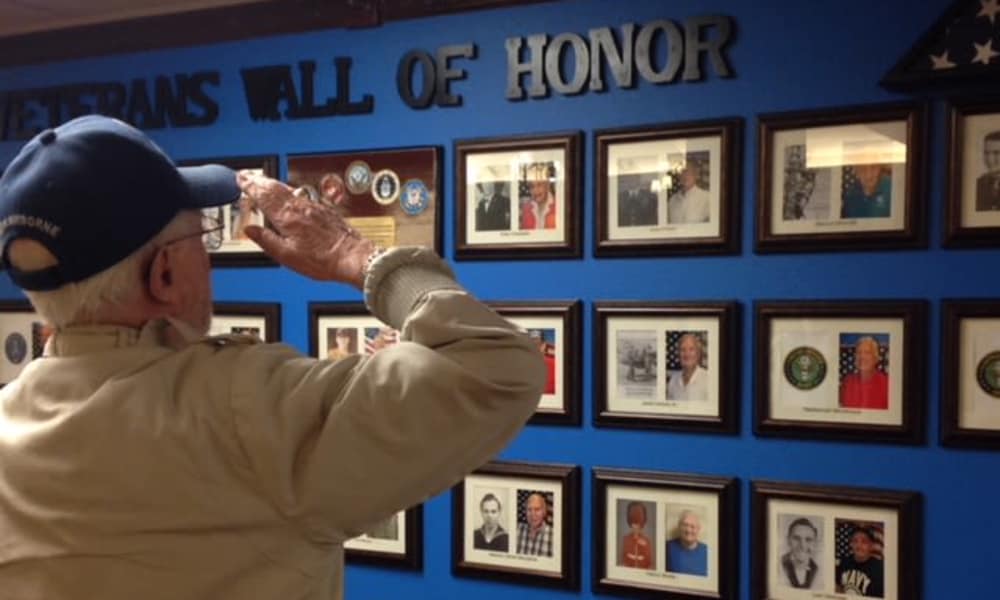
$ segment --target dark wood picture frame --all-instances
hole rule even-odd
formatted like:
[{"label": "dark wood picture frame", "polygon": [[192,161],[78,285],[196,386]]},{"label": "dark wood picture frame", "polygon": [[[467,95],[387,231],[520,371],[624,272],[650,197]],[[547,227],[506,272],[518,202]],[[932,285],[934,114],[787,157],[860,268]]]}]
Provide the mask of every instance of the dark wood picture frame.
[{"label": "dark wood picture frame", "polygon": [[404,537],[403,542],[405,550],[401,553],[371,549],[349,548],[344,549],[345,562],[349,564],[359,564],[415,571],[420,571],[423,567],[423,505],[419,504],[405,510],[405,524],[401,532]]},{"label": "dark wood picture frame", "polygon": [[[1000,319],[1000,299],[943,299],[942,304],[942,348],[949,350],[941,353],[942,371],[940,410],[940,441],[942,445],[996,450],[1000,449],[1000,428],[971,427],[962,425],[961,413],[964,399],[963,394],[968,375],[962,372],[962,363],[967,349],[964,343],[962,332],[962,322],[967,319]],[[989,358],[994,371],[1000,361],[1000,356],[996,356],[997,349],[981,359],[981,364]],[[995,376],[989,386],[994,388],[992,397],[1000,391],[994,384],[998,382]],[[984,383],[979,381],[980,369],[976,367],[977,382],[982,387]]]},{"label": "dark wood picture frame", "polygon": [[[178,162],[178,166],[193,166],[213,163],[226,166],[234,170],[251,169],[262,169],[266,176],[278,179],[278,155],[241,156],[195,159],[186,159]],[[211,263],[213,267],[244,267],[277,266],[276,262],[249,240],[246,245],[255,248],[236,251],[219,251],[208,248]],[[231,224],[226,223],[227,232]]]},{"label": "dark wood picture frame", "polygon": [[[3,372],[0,376],[0,388],[16,378],[17,373],[9,373],[9,368],[18,372],[26,365],[42,354],[46,340],[51,331],[37,314],[29,301],[25,300],[0,300],[0,339],[3,343],[4,354],[2,359],[3,363]],[[30,322],[26,325],[16,326],[7,320],[14,315],[21,317]],[[7,374],[14,375],[8,378]]]},{"label": "dark wood picture frame", "polygon": [[[327,317],[368,317],[374,322],[381,323],[376,317],[372,316],[363,302],[345,301],[347,302],[309,302],[308,307],[308,332],[309,338],[308,345],[310,356],[319,357],[320,353],[319,325],[320,319]],[[358,340],[358,352],[361,352],[361,341]]]},{"label": "dark wood picture frame", "polygon": [[[853,106],[758,115],[757,191],[755,251],[759,253],[786,252],[877,250],[926,247],[925,186],[926,105],[916,102]],[[774,139],[776,133],[822,127],[857,125],[903,121],[906,125],[906,152],[902,228],[849,230],[844,228],[865,217],[833,217],[815,222],[831,227],[836,226],[841,230],[827,233],[819,232],[775,233],[772,224],[773,212],[784,208],[773,203]]]},{"label": "dark wood picture frame", "polygon": [[[639,301],[597,301],[593,307],[594,343],[594,425],[598,427],[614,427],[736,434],[739,424],[738,400],[740,391],[739,358],[740,305],[733,301],[696,301],[674,302]],[[669,402],[658,412],[639,410],[621,410],[613,407],[608,391],[611,378],[609,371],[612,359],[607,355],[610,341],[609,322],[615,319],[647,319],[654,325],[665,320],[681,321],[699,319],[715,320],[718,331],[716,339],[708,339],[708,355],[714,353],[711,346],[717,344],[717,373],[713,379],[717,381],[716,414],[687,414],[683,411],[671,413]],[[666,360],[657,360],[655,381],[659,382],[661,368],[666,381]],[[673,401],[677,408],[683,408],[683,403],[697,400]],[[702,340],[702,362],[707,361]],[[615,362],[616,370],[620,369],[616,352]],[[679,328],[675,333],[687,331]]]},{"label": "dark wood picture frame", "polygon": [[[597,130],[594,134],[596,204],[595,213],[596,220],[594,254],[598,257],[655,256],[703,254],[732,254],[740,251],[741,190],[743,118],[734,117],[714,120],[678,123],[670,123],[624,128]],[[610,154],[616,146],[625,152],[628,146],[661,142],[667,147],[671,142],[688,140],[696,138],[718,138],[719,150],[713,158],[709,150],[701,148],[700,153],[709,153],[709,165],[713,160],[718,162],[717,205],[713,199],[712,208],[718,207],[717,221],[718,231],[714,234],[695,233],[685,236],[664,235],[659,230],[697,228],[702,224],[686,224],[670,225],[657,222],[636,227],[644,230],[641,237],[628,236],[615,239],[611,231],[622,227],[618,213],[613,215]],[[655,199],[654,212],[667,203],[670,190],[665,190],[648,199]],[[654,183],[659,184],[667,173],[656,172],[662,177]],[[651,216],[657,221],[655,214],[642,217],[648,221]],[[694,153],[689,148],[684,154]],[[673,177],[681,177],[676,171]]]},{"label": "dark wood picture frame", "polygon": [[[593,537],[593,587],[596,592],[643,598],[661,598],[671,600],[706,598],[735,598],[739,580],[739,482],[734,478],[678,473],[611,468],[594,467],[592,471],[593,515],[592,533]],[[613,546],[607,538],[608,508],[608,491],[613,485],[652,490],[707,493],[716,495],[718,506],[716,518],[718,547],[715,551],[717,561],[715,570],[718,587],[717,593],[682,586],[656,585],[652,579],[648,583],[608,575],[608,548]],[[667,536],[654,536],[657,553],[662,552]],[[651,569],[659,569],[656,563]]]},{"label": "dark wood picture frame", "polygon": [[947,197],[944,216],[945,228],[943,245],[950,248],[1000,246],[1000,224],[975,226],[965,224],[965,197],[967,193],[965,168],[968,161],[982,161],[984,155],[966,156],[967,135],[966,126],[966,118],[994,113],[1000,119],[1000,98],[994,96],[988,99],[980,96],[953,100],[948,107],[949,116],[948,137]]},{"label": "dark wood picture frame", "polygon": [[[579,466],[549,463],[501,461],[491,461],[472,473],[469,477],[481,476],[502,479],[538,481],[559,489],[562,501],[560,509],[561,518],[557,528],[562,530],[553,534],[553,538],[558,538],[561,549],[557,562],[561,565],[557,572],[537,569],[528,569],[517,566],[525,563],[511,559],[508,564],[479,562],[466,555],[466,534],[473,529],[466,526],[466,479],[452,487],[452,571],[454,575],[573,590],[578,590],[580,586],[580,563],[581,471]],[[515,545],[515,530],[510,530],[510,544]],[[504,510],[517,512],[517,508],[510,503]]]},{"label": "dark wood picture frame", "polygon": [[[550,407],[544,406],[550,394],[543,394],[539,408],[528,422],[532,424],[579,426],[581,422],[582,404],[582,300],[554,300],[537,302],[525,301],[497,301],[486,303],[501,315],[519,324],[518,317],[559,320],[563,335],[555,350],[559,354],[557,364],[562,366],[562,377],[557,382],[556,393],[552,394],[559,407]],[[555,376],[559,377],[557,368]]]},{"label": "dark wood picture frame", "polygon": [[281,303],[247,302],[218,301],[213,303],[213,316],[234,317],[251,317],[264,319],[264,334],[262,340],[267,343],[273,343],[281,341]]},{"label": "dark wood picture frame", "polygon": [[[925,424],[927,344],[927,302],[922,300],[862,300],[784,301],[759,301],[755,303],[754,433],[763,436],[839,439],[872,442],[919,444],[924,441]],[[863,414],[867,408],[841,407],[839,382],[833,405],[818,408],[812,405],[798,407],[803,418],[773,417],[772,385],[774,341],[772,337],[774,322],[780,320],[803,321],[845,321],[842,330],[830,329],[824,331],[838,331],[837,357],[828,357],[811,346],[798,344],[785,358],[782,369],[789,384],[799,389],[809,391],[817,389],[829,375],[840,379],[840,374],[828,372],[841,366],[840,350],[845,336],[874,339],[882,351],[882,344],[875,337],[883,334],[872,333],[851,324],[871,320],[896,321],[903,338],[902,345],[894,345],[890,337],[885,359],[891,364],[886,394],[886,415],[892,416],[892,398],[896,398],[903,405],[898,409],[900,424],[869,422],[855,423],[848,420],[852,414]],[[793,360],[806,354],[815,364],[814,376],[802,378],[805,383],[796,386],[787,378],[795,376]],[[842,416],[842,420],[806,419],[809,414]],[[903,354],[902,375],[897,379],[891,379],[896,369],[900,368],[898,357],[900,350]],[[899,394],[892,393],[892,381],[902,382]],[[791,327],[791,333],[801,333]],[[880,418],[878,413],[867,413]]]},{"label": "dark wood picture frame", "polygon": [[[384,247],[415,245],[431,246],[439,254],[443,252],[442,228],[444,210],[443,147],[434,145],[349,150],[324,151],[288,154],[286,178],[290,185],[311,189],[310,196],[322,202],[316,194],[321,195],[325,179],[337,180],[343,194],[341,202],[335,207],[350,224],[362,234]],[[379,182],[383,175],[392,183],[391,195],[380,199],[375,197],[373,183]],[[412,205],[412,209],[403,201],[412,183],[422,201]],[[356,164],[368,179],[358,187],[353,187],[352,168]],[[392,235],[388,240],[381,237],[386,231],[384,225],[377,223],[379,219],[393,219]],[[306,181],[297,180],[301,170],[310,174]],[[405,227],[408,233],[401,239],[400,230]],[[374,225],[363,221],[376,220]],[[351,221],[356,217],[362,217],[357,221]]]},{"label": "dark wood picture frame", "polygon": [[[764,480],[752,480],[751,485],[751,599],[756,600],[782,600],[771,593],[771,575],[775,571],[769,551],[769,505],[771,501],[786,501],[804,504],[815,504],[817,511],[848,510],[852,507],[884,510],[895,515],[896,522],[895,533],[896,580],[894,584],[898,594],[884,600],[919,600],[921,596],[920,582],[923,572],[921,567],[923,526],[922,519],[922,498],[919,492],[806,484]],[[818,590],[816,596],[842,597],[819,593],[824,590]],[[836,577],[830,574],[831,582],[836,582]],[[834,517],[827,520],[839,520]]]},{"label": "dark wood picture frame", "polygon": [[[582,217],[583,211],[582,134],[579,130],[532,135],[455,140],[454,145],[455,163],[455,260],[506,260],[552,258],[578,258],[582,256]],[[562,233],[559,239],[532,239],[532,230],[521,230],[518,221],[520,189],[515,197],[512,188],[526,183],[527,179],[512,170],[504,180],[510,187],[507,198],[510,208],[506,221],[508,226],[474,233],[487,239],[475,242],[467,224],[475,219],[475,210],[470,207],[470,186],[477,183],[468,179],[469,159],[476,157],[531,152],[555,152],[560,154],[566,173],[553,175],[563,181],[563,194],[554,194],[556,201],[557,223],[561,215]],[[531,162],[521,163],[518,158],[518,167],[531,168]],[[553,163],[546,159],[536,159],[536,165]],[[550,171],[547,176],[551,186],[553,176]],[[507,236],[511,239],[501,241],[501,236]]]}]

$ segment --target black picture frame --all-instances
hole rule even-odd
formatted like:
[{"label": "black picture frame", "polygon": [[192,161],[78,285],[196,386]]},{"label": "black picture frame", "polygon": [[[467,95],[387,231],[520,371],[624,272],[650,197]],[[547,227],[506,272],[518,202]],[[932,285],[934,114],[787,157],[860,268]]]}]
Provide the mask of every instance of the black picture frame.
[{"label": "black picture frame", "polygon": [[[475,471],[452,488],[452,571],[455,576],[488,579],[529,585],[578,590],[580,583],[580,552],[581,486],[579,466],[549,463],[502,461],[491,461]],[[470,535],[476,528],[468,524],[466,507],[477,505],[475,492],[480,484],[490,489],[507,486],[508,496],[515,497],[534,491],[526,497],[545,495],[549,517],[557,510],[560,518],[552,518],[553,539],[552,556],[548,557],[517,552],[517,527],[508,527],[510,538],[507,552],[474,549]],[[518,503],[509,501],[499,505],[509,514],[519,512]],[[472,486],[473,492],[467,493],[466,485]],[[488,500],[485,494],[478,505]]]},{"label": "black picture frame", "polygon": [[346,541],[344,550],[345,562],[349,564],[359,564],[413,571],[420,571],[423,567],[423,505],[419,504],[401,511],[392,517],[397,519],[403,514],[405,525],[401,528],[403,552],[387,548],[377,542],[362,545],[354,539]]},{"label": "black picture frame", "polygon": [[[592,469],[593,517],[593,587],[596,592],[631,597],[676,600],[707,598],[727,599],[736,597],[739,579],[739,484],[735,478],[679,473],[598,467]],[[671,507],[679,505],[686,509],[675,515],[685,519],[692,497],[711,496],[717,510],[698,520],[697,544],[705,546],[704,524],[715,524],[713,539],[715,561],[707,560],[705,575],[670,570],[664,543],[672,538],[665,532],[658,536],[659,525],[666,527],[675,520],[669,516]],[[626,540],[617,540],[615,565],[609,559],[610,542],[607,532],[611,526],[610,517],[620,522],[623,502],[627,522],[634,504],[641,504],[643,518],[654,521],[650,554],[645,557],[651,564],[647,567],[633,557],[634,565],[625,565],[619,546],[625,546]],[[609,510],[609,497],[615,497],[615,511]],[[702,583],[702,576],[708,585],[691,585]],[[649,539],[643,526],[643,538]],[[664,519],[659,518],[659,510],[663,511]],[[651,511],[655,518],[647,517]],[[714,579],[715,589],[710,588]]]},{"label": "black picture frame", "polygon": [[[309,354],[314,357],[336,360],[350,354],[370,354],[381,348],[395,344],[398,340],[398,331],[390,327],[371,315],[363,302],[309,302],[308,309]],[[336,332],[342,329],[351,332],[344,353],[336,352]]]},{"label": "black picture frame", "polygon": [[[217,208],[223,212],[222,220],[225,227],[217,239],[205,240],[212,267],[246,267],[277,266],[276,262],[251,241],[232,241],[234,218],[229,217],[231,206],[240,204],[238,201],[229,206]],[[278,155],[241,156],[189,159],[178,161],[178,166],[194,166],[206,164],[220,164],[237,171],[245,169],[260,169],[264,175],[276,179],[278,175]]]},{"label": "black picture frame", "polygon": [[[943,299],[942,304],[942,347],[948,350],[941,353],[942,369],[940,409],[940,443],[946,446],[1000,450],[1000,425],[986,426],[980,413],[978,424],[974,418],[975,412],[963,419],[963,410],[978,399],[996,402],[995,398],[1000,398],[1000,381],[997,377],[1000,366],[1000,347],[989,346],[990,350],[984,353],[978,346],[972,332],[986,336],[992,331],[995,335],[1000,329],[988,321],[1000,319],[1000,299]],[[992,404],[982,402],[981,408],[992,409]]]},{"label": "black picture frame", "polygon": [[[877,250],[926,247],[925,186],[926,105],[916,102],[840,107],[758,115],[757,195],[755,251],[759,253],[785,252]],[[817,132],[815,168],[808,166],[808,143],[799,143],[809,129]],[[892,163],[899,148],[892,145],[893,135],[905,138],[905,165],[898,170]],[[782,148],[784,167],[777,182],[775,135],[788,136]],[[868,195],[858,173],[870,173],[875,191]],[[836,214],[835,206],[840,205],[846,194],[851,194],[850,215],[845,201],[840,214]],[[862,214],[866,211],[880,212],[879,203],[888,203],[888,215]],[[781,207],[774,200],[779,181],[783,181]],[[842,136],[851,130],[853,139],[840,138],[830,141],[839,126]],[[901,182],[905,190],[897,203],[895,190]],[[901,128],[904,132],[879,133],[876,129]],[[847,128],[867,125],[865,135]],[[892,213],[898,206],[903,213],[898,219]],[[825,196],[816,190],[828,188]],[[868,196],[875,197],[873,209]]]},{"label": "black picture frame", "polygon": [[[948,124],[947,197],[945,204],[943,246],[951,248],[989,247],[1000,246],[1000,185],[1000,176],[994,177],[990,186],[987,173],[972,168],[972,164],[983,164],[986,140],[976,146],[979,151],[975,156],[970,156],[972,138],[986,138],[983,134],[1000,132],[1000,98],[995,96],[989,97],[980,96],[954,99],[948,105],[949,120]],[[971,131],[970,121],[982,121]],[[1000,146],[1000,140],[992,140],[995,145]],[[989,125],[988,120],[993,120],[995,124]]]},{"label": "black picture frame", "polygon": [[[417,245],[431,247],[439,254],[443,251],[442,236],[444,185],[442,174],[443,164],[443,149],[439,146],[406,146],[402,147],[288,154],[286,179],[291,186],[302,189],[312,200],[333,206],[353,228],[382,247]],[[327,195],[337,196],[339,191],[339,198],[332,200]]]},{"label": "black picture frame", "polygon": [[[259,336],[263,342],[272,343],[281,341],[281,303],[245,302],[218,301],[213,303],[213,320],[217,317],[227,317],[245,321],[242,327],[258,325],[263,327],[263,335]],[[215,333],[239,333],[240,331],[231,330],[225,332],[219,331]]]},{"label": "black picture frame", "polygon": [[[735,434],[738,429],[740,305],[733,301],[706,300],[678,302],[638,301],[597,301],[593,307],[594,339],[594,426],[599,427],[616,427],[728,434]],[[694,386],[689,393],[698,392],[698,396],[689,396],[688,387],[680,380],[680,388],[670,387],[670,378],[683,375],[670,369],[672,359],[679,361],[682,338],[693,336],[700,355],[691,381],[715,370],[717,374],[705,383],[704,393]],[[646,365],[642,374],[635,374],[633,355],[640,337],[643,341],[643,362],[648,363],[648,345],[653,344],[656,371],[650,383],[650,370]],[[619,329],[615,321],[634,324],[632,329]],[[614,360],[608,355],[614,343]],[[612,383],[616,386],[614,395],[609,391]],[[645,329],[634,329],[640,322]]]},{"label": "black picture frame", "polygon": [[[656,256],[705,254],[734,254],[740,251],[740,222],[743,118],[732,118],[598,130],[594,134],[596,202],[595,215],[596,220],[594,256],[601,257]],[[689,158],[694,156],[695,190],[707,190],[708,200],[707,222],[683,222],[696,218],[687,215],[681,204],[684,200],[679,191],[672,195],[672,190],[679,189]],[[650,190],[633,188],[628,191],[621,189],[625,177],[628,182],[651,186]],[[679,156],[681,162],[671,165],[668,157]],[[621,202],[632,197],[631,210]],[[636,172],[611,174],[622,169]],[[674,223],[671,214],[676,212],[678,223]]]},{"label": "black picture frame", "polygon": [[[552,300],[548,301],[491,301],[486,304],[502,316],[523,327],[533,334],[537,331],[542,335],[541,343],[547,346],[554,346],[551,367],[555,381],[549,382],[553,389],[552,393],[544,393],[536,411],[528,423],[534,424],[579,426],[581,422],[582,404],[582,300]],[[548,334],[557,338],[554,344],[547,339]]]},{"label": "black picture frame", "polygon": [[[583,206],[582,201],[582,134],[579,130],[544,134],[455,140],[454,144],[456,185],[455,260],[497,260],[578,258],[582,256],[581,235]],[[546,183],[556,207],[551,213],[535,217],[533,211],[523,210],[544,227],[531,230],[525,226],[521,215],[522,207],[533,206],[531,198],[531,183]],[[509,210],[493,214],[485,198],[482,214],[477,216],[478,192],[486,192],[476,187],[488,183],[494,187],[495,200],[493,206],[508,206]],[[490,179],[477,176],[481,172],[489,174]],[[549,227],[548,214],[552,215],[553,226]],[[518,190],[516,204],[513,192],[515,186]],[[496,185],[502,186],[500,193],[496,193]]]},{"label": "black picture frame", "polygon": [[[880,568],[888,584],[883,594],[869,594],[889,600],[919,600],[921,596],[922,518],[922,497],[918,492],[795,483],[753,479],[751,486],[751,596],[754,600],[800,598],[803,591],[780,579],[788,576],[782,565],[778,533],[790,539],[796,529],[813,532],[811,545],[818,546],[824,536],[829,534],[853,537],[862,530],[883,557],[879,562],[869,564],[870,569]],[[816,574],[796,583],[809,586],[817,597],[842,597],[843,583],[865,585],[864,581],[852,578],[852,564],[846,560],[835,566],[835,558],[823,556],[820,561],[812,560]],[[838,567],[848,577],[842,581],[836,577]],[[894,588],[897,592],[888,596],[885,592]],[[880,516],[881,520],[872,520],[872,513]],[[789,595],[777,595],[783,590],[790,591]],[[775,532],[775,540],[770,538],[770,532]],[[897,577],[887,576],[894,571]],[[774,509],[774,519],[769,518]]]},{"label": "black picture frame", "polygon": [[42,355],[45,343],[53,331],[52,327],[45,323],[27,300],[0,300],[0,339],[3,343],[4,352],[0,366],[0,388],[14,380],[23,368],[29,363]]},{"label": "black picture frame", "polygon": [[[926,396],[927,302],[922,300],[881,300],[781,301],[759,301],[755,303],[754,433],[758,435],[913,444],[923,443]],[[870,354],[875,351],[874,373],[866,378],[857,363],[862,343]],[[837,384],[829,375],[828,363],[837,368]],[[842,373],[847,366],[854,364],[849,374]],[[899,353],[903,355],[903,364],[899,365]]]}]

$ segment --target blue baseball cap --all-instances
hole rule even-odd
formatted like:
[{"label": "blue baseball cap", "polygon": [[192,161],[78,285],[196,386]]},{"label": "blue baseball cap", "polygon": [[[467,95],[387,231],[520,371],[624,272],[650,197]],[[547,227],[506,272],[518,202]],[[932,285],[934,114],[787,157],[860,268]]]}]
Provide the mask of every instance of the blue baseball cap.
[{"label": "blue baseball cap", "polygon": [[[97,115],[86,115],[39,133],[22,148],[0,177],[0,260],[16,285],[28,290],[43,291],[86,279],[120,262],[156,236],[180,211],[223,205],[237,200],[241,196],[234,171],[219,164],[177,168],[168,156],[143,132],[119,120]],[[39,242],[55,256],[59,264],[38,271],[20,271],[9,264],[8,251],[11,241],[25,237]]]}]

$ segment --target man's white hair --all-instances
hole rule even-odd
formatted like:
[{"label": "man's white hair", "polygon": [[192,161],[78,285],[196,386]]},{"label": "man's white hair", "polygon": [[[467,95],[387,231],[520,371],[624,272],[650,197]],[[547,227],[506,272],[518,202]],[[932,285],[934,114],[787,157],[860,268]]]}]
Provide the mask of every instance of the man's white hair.
[{"label": "man's white hair", "polygon": [[[67,284],[50,291],[24,291],[36,311],[44,321],[58,328],[71,324],[91,323],[96,315],[104,309],[118,305],[133,299],[139,294],[145,275],[143,268],[155,250],[164,240],[184,233],[185,228],[189,229],[190,214],[198,211],[181,211],[152,239],[124,259],[104,270],[81,281]],[[22,244],[17,240],[11,245],[9,261],[20,270],[32,271],[58,263],[47,249],[35,242]]]}]

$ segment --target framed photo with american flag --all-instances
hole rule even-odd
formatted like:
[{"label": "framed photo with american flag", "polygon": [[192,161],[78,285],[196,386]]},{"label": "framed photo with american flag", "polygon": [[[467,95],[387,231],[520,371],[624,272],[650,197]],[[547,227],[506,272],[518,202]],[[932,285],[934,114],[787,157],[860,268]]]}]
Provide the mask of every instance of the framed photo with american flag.
[{"label": "framed photo with american flag", "polygon": [[922,443],[924,432],[923,414],[926,395],[926,302],[921,300],[852,300],[848,301],[760,301],[755,304],[755,388],[754,431],[759,435],[846,439],[908,443]]},{"label": "framed photo with american flag", "polygon": [[922,571],[920,567],[922,497],[918,492],[814,485],[759,480],[751,482],[752,583],[751,599],[794,600],[819,597],[870,597],[888,600],[917,600],[921,597],[920,583]]},{"label": "framed photo with american flag", "polygon": [[738,355],[739,305],[734,302],[704,301],[682,302],[629,301],[619,302],[599,301],[594,304],[595,342],[594,425],[599,426],[735,433],[737,429]]},{"label": "framed photo with american flag", "polygon": [[909,102],[759,115],[758,188],[756,214],[756,252],[792,252],[826,250],[854,250],[922,247],[926,245],[923,166],[926,109],[921,103]]},{"label": "framed photo with american flag", "polygon": [[580,583],[580,467],[560,464],[501,461],[491,461],[466,477],[452,488],[452,568],[455,575],[577,590]]}]

